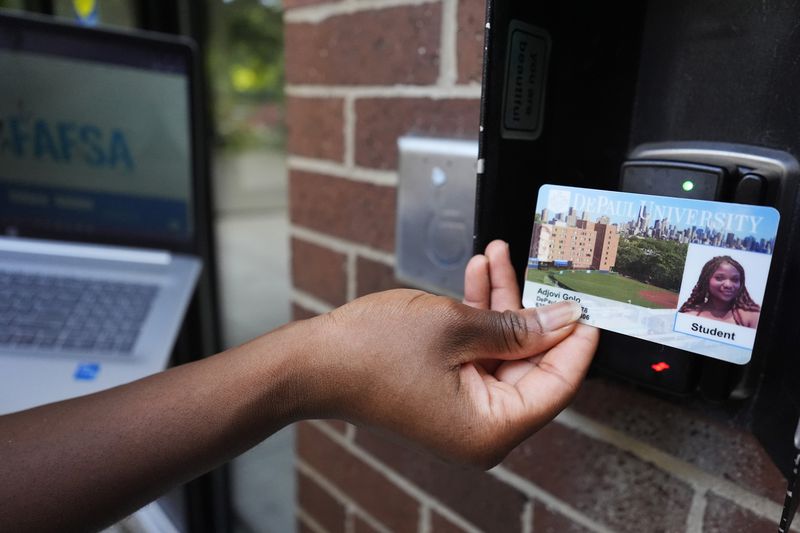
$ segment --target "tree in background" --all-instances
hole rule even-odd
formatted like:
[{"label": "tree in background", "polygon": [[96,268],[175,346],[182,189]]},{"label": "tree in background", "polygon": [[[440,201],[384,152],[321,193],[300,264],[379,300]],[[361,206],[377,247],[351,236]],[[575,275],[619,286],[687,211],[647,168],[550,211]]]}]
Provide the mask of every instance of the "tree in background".
[{"label": "tree in background", "polygon": [[675,292],[679,292],[688,248],[687,244],[648,238],[627,238],[620,238],[615,269],[618,273],[641,282]]},{"label": "tree in background", "polygon": [[218,140],[226,149],[240,149],[268,146],[280,148],[284,145],[285,129],[283,124],[284,96],[283,22],[280,5],[277,1],[257,0],[212,0],[209,4],[211,31],[208,55],[208,66],[213,88]]}]

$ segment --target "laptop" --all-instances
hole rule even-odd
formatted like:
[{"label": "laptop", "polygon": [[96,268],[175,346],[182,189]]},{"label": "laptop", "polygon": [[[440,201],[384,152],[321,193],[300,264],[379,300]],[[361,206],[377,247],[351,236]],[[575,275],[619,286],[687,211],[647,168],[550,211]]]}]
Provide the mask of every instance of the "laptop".
[{"label": "laptop", "polygon": [[191,43],[177,38],[83,28],[45,18],[0,13],[0,282],[0,415],[120,385],[165,369],[201,269],[201,261],[190,254],[195,237],[194,211],[200,137],[195,122],[194,52]]}]

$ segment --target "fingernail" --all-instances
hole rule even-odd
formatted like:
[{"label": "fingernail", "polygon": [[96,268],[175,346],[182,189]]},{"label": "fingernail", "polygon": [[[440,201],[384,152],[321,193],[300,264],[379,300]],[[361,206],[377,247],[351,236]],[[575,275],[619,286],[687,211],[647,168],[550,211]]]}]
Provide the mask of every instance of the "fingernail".
[{"label": "fingernail", "polygon": [[533,309],[529,309],[526,318],[528,330],[546,332],[554,331],[570,324],[578,320],[581,315],[581,306],[575,302],[569,301],[565,301]]}]

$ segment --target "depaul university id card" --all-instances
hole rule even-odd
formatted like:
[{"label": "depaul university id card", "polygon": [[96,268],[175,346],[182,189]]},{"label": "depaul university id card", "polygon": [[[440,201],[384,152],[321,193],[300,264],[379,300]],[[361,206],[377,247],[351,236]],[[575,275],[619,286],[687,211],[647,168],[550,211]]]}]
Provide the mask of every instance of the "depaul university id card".
[{"label": "depaul university id card", "polygon": [[771,207],[746,205],[549,185],[543,185],[539,191],[522,302],[527,307],[536,307],[568,299],[579,302],[583,310],[581,322],[601,328],[738,364],[746,364],[751,357],[779,222],[779,213]]}]

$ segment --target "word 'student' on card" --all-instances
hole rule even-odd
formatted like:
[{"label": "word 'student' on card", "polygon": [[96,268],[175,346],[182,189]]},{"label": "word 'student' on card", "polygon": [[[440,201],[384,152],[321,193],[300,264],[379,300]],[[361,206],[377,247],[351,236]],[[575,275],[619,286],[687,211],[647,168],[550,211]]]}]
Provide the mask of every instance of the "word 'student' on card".
[{"label": "word 'student' on card", "polygon": [[543,185],[539,192],[524,284],[523,305],[534,307],[571,299],[582,306],[581,322],[604,329],[738,364],[746,364],[751,357],[778,228],[779,213],[771,207],[746,205],[549,185]]}]

